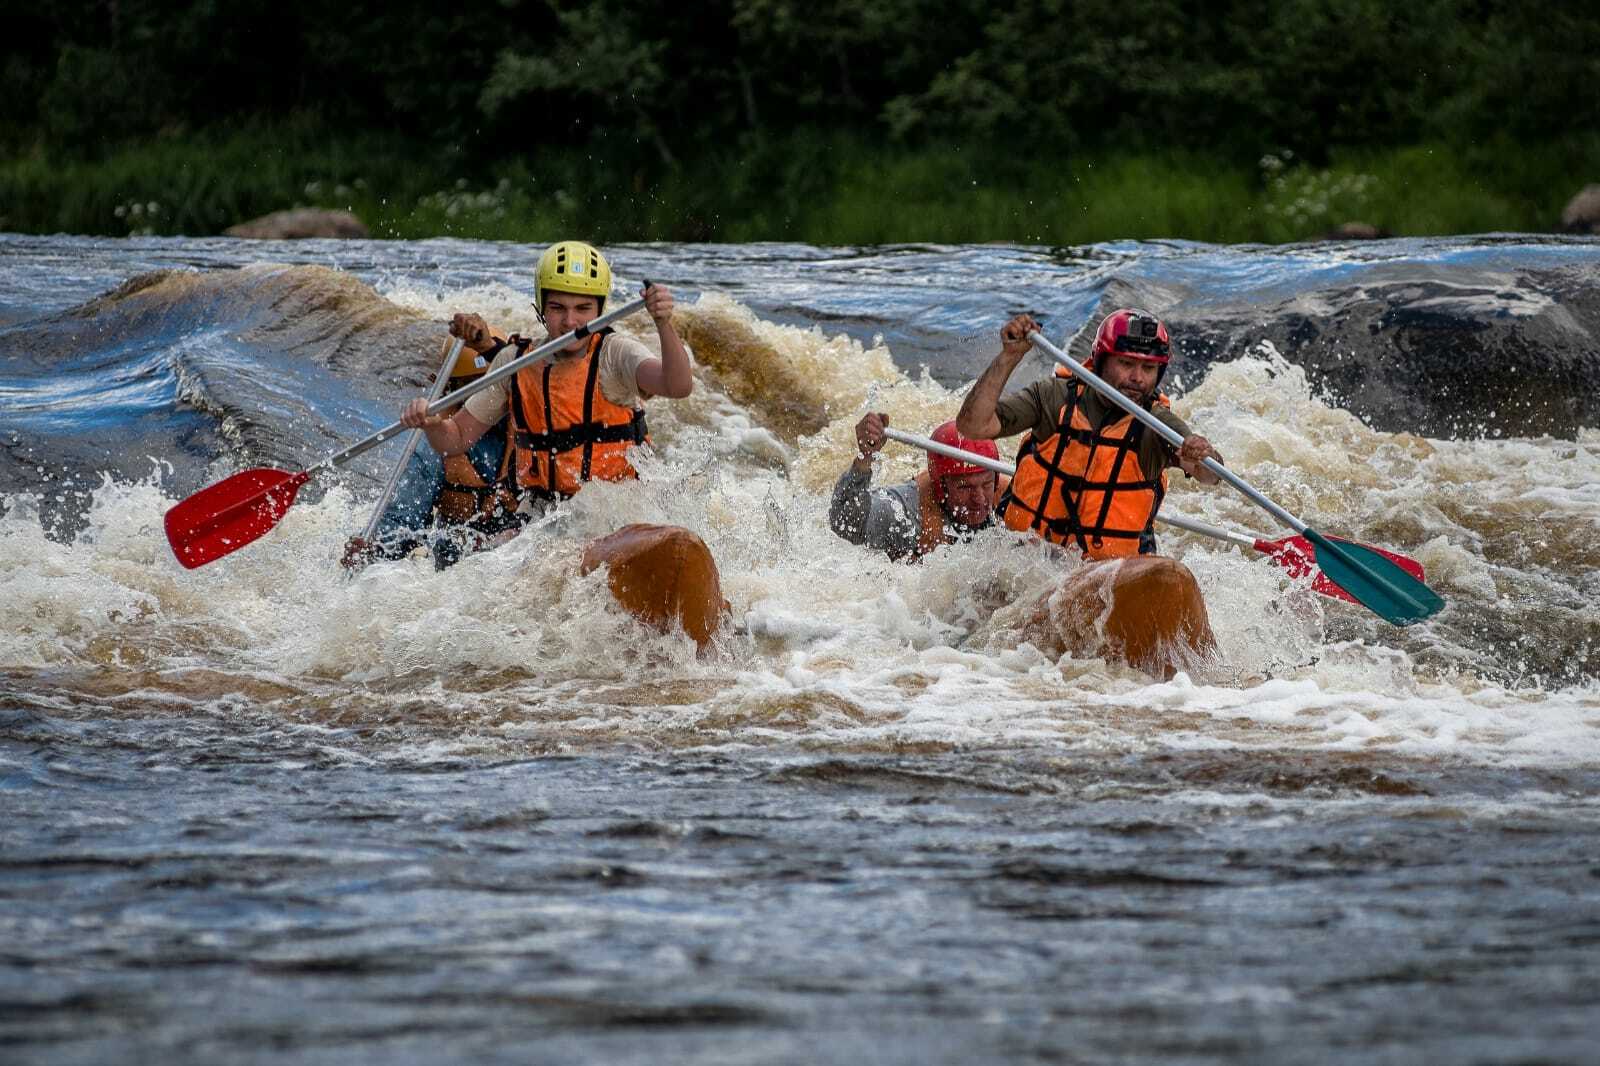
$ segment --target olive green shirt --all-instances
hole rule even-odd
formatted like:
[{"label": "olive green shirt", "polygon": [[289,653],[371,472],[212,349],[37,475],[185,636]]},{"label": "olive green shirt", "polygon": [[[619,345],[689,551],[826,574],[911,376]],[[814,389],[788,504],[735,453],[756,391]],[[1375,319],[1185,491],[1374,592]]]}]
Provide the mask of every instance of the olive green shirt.
[{"label": "olive green shirt", "polygon": [[[1066,402],[1074,383],[1067,378],[1052,375],[1005,396],[996,404],[1001,438],[1031,430],[1033,440],[1041,442],[1055,435],[1061,408]],[[1141,469],[1147,479],[1155,479],[1164,469],[1177,465],[1176,450],[1152,431],[1142,434],[1138,455]],[[1086,389],[1079,401],[1080,410],[1092,426],[1099,427],[1126,416],[1126,412],[1091,389]],[[1156,403],[1150,411],[1157,419],[1185,438],[1191,434],[1190,427],[1164,406]]]}]

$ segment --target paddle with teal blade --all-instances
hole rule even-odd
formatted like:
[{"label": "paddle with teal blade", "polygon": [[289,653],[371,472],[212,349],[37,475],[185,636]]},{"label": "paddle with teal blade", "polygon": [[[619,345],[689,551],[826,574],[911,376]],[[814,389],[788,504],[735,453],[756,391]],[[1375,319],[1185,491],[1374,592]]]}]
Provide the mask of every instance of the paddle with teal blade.
[{"label": "paddle with teal blade", "polygon": [[[1342,587],[1325,569],[1318,569],[1319,558],[1316,545],[1302,535],[1273,540],[1254,534],[1229,530],[1178,514],[1167,512],[1156,515],[1156,522],[1239,546],[1267,556],[1292,578],[1310,577],[1312,591],[1359,605],[1362,601]],[[1015,468],[1011,463],[995,460],[887,426],[884,431],[888,438],[992,470],[1007,477],[1014,476]],[[1386,558],[1419,581],[1424,580],[1424,570],[1420,562],[1390,550],[1334,537],[1343,546]]]},{"label": "paddle with teal blade", "polygon": [[[1324,536],[1257,491],[1242,478],[1209,456],[1202,465],[1315,546],[1315,558],[1322,571],[1355,601],[1395,625],[1406,625],[1429,618],[1443,607],[1443,599],[1411,573],[1386,556],[1353,543]],[[1053,344],[1036,330],[1028,338],[1076,376],[1176,447],[1181,447],[1183,437]]]}]

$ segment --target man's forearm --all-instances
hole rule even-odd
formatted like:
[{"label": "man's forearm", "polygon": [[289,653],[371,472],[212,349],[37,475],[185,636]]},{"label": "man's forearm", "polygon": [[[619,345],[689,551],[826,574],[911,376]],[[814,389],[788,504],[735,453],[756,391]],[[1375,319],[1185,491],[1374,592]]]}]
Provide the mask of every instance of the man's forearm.
[{"label": "man's forearm", "polygon": [[1000,436],[1001,426],[998,416],[997,408],[1002,391],[1010,376],[1027,352],[1011,355],[1001,351],[982,373],[964,399],[956,420],[958,433],[973,439],[993,439]]},{"label": "man's forearm", "polygon": [[664,395],[669,398],[685,398],[692,392],[693,380],[689,359],[686,349],[671,323],[668,319],[659,325],[658,334],[661,343],[663,379],[666,387]]}]

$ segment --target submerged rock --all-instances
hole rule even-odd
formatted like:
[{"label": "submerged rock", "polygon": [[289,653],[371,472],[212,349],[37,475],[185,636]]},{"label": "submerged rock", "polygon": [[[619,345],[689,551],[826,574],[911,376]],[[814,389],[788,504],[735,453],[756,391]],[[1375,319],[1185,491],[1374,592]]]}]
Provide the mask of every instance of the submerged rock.
[{"label": "submerged rock", "polygon": [[1575,438],[1580,428],[1600,423],[1600,393],[1591,386],[1600,372],[1600,297],[1587,264],[1512,271],[1492,262],[1444,274],[1402,263],[1370,271],[1359,283],[1309,287],[1276,300],[1208,308],[1203,314],[1171,314],[1177,372],[1194,382],[1197,367],[1231,359],[1269,341],[1289,362],[1304,368],[1312,389],[1379,430],[1453,439],[1500,435]]},{"label": "submerged rock", "polygon": [[237,238],[278,240],[287,239],[328,238],[356,239],[369,237],[369,231],[359,218],[347,211],[307,208],[298,208],[273,213],[227,228],[223,235]]}]

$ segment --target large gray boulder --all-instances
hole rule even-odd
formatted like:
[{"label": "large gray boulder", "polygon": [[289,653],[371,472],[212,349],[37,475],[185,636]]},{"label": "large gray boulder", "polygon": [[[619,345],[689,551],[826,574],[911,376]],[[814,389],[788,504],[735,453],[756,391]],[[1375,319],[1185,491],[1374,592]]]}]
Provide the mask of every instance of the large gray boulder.
[{"label": "large gray boulder", "polygon": [[1572,198],[1564,210],[1561,219],[1562,228],[1564,232],[1583,234],[1600,234],[1600,184],[1589,184]]},{"label": "large gray boulder", "polygon": [[354,215],[347,211],[312,208],[297,208],[272,213],[228,228],[223,232],[226,236],[249,239],[366,238],[369,234],[367,227]]}]

